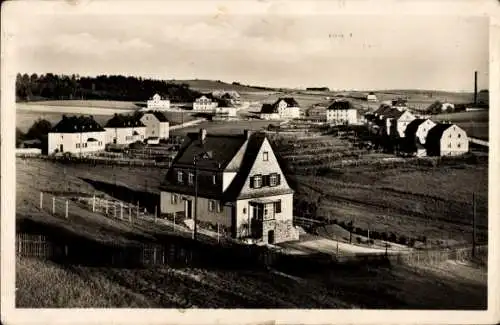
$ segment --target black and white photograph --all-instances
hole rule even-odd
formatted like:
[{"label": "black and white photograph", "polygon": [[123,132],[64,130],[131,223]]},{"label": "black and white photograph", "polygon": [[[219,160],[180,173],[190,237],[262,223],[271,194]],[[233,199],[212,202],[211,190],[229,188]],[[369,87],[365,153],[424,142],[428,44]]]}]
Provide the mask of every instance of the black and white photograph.
[{"label": "black and white photograph", "polygon": [[[9,310],[81,309],[180,310],[283,310],[434,311],[490,312],[492,308],[488,243],[496,234],[491,226],[492,168],[497,162],[491,161],[490,103],[494,102],[491,64],[492,50],[492,21],[486,8],[499,8],[494,1],[476,7],[442,1],[436,9],[420,10],[416,0],[385,10],[349,11],[349,1],[185,1],[5,1],[2,7],[2,63],[2,296],[11,294]],[[233,317],[236,322],[252,322],[251,313]]]}]

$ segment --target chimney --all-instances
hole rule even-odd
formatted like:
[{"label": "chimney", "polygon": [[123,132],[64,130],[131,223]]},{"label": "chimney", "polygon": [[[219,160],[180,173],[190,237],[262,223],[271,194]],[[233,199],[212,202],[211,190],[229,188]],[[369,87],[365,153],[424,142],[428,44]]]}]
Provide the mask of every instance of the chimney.
[{"label": "chimney", "polygon": [[476,106],[477,102],[477,71],[475,71],[474,74],[474,103]]},{"label": "chimney", "polygon": [[244,129],[244,135],[246,139],[250,139],[248,138],[250,137],[252,132],[250,130],[246,129],[245,131]]},{"label": "chimney", "polygon": [[205,141],[207,133],[206,129],[202,129],[204,128],[200,129],[199,134],[199,138],[200,142],[204,143],[203,142]]}]

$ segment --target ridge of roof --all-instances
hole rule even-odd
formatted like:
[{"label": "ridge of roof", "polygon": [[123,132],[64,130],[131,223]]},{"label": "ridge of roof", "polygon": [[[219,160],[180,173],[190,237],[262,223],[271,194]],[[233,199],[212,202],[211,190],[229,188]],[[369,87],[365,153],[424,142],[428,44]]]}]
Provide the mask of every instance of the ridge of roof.
[{"label": "ridge of roof", "polygon": [[95,132],[101,132],[105,131],[100,124],[95,121],[92,116],[86,116],[84,115],[67,117],[66,115],[63,115],[62,119],[51,129],[50,133],[72,133]]},{"label": "ridge of roof", "polygon": [[140,122],[140,118],[137,114],[135,115],[128,115],[116,114],[110,119],[109,119],[105,125],[106,128],[119,128],[140,127],[145,127],[141,120]]}]

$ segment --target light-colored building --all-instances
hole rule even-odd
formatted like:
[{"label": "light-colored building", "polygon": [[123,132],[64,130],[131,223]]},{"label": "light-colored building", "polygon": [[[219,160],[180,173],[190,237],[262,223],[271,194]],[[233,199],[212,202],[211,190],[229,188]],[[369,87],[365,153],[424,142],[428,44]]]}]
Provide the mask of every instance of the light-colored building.
[{"label": "light-colored building", "polygon": [[367,101],[372,102],[377,102],[377,99],[376,95],[372,92],[370,92],[367,96]]},{"label": "light-colored building", "polygon": [[147,101],[147,109],[150,110],[169,110],[170,108],[170,100],[168,99],[162,99],[160,95],[159,94],[155,94],[151,99]]},{"label": "light-colored building", "polygon": [[326,113],[326,117],[327,123],[339,125],[340,124],[355,124],[358,122],[357,111],[352,105],[349,101],[343,100],[336,100],[328,107]]},{"label": "light-colored building", "polygon": [[443,111],[454,111],[455,107],[455,105],[451,103],[447,102],[443,103],[442,102],[441,109]]},{"label": "light-colored building", "polygon": [[[194,201],[197,200],[196,219],[200,224],[218,225],[231,237],[271,243],[276,243],[298,239],[298,231],[293,225],[293,191],[289,185],[278,160],[270,143],[264,134],[246,131],[240,135],[210,135],[202,128],[199,133],[188,134],[187,138],[168,172],[161,189],[161,213],[182,215],[188,225],[195,217]],[[195,185],[198,190],[195,198]],[[195,173],[195,156],[196,158],[196,178]]]},{"label": "light-colored building", "polygon": [[421,157],[426,156],[426,151],[425,146],[427,138],[429,131],[437,124],[429,119],[416,119],[409,123],[405,131],[405,136],[403,150],[410,153],[416,153],[417,156]]},{"label": "light-colored building", "polygon": [[427,156],[456,156],[464,154],[469,151],[469,140],[466,132],[455,124],[450,124],[438,123],[428,132],[426,143]]},{"label": "light-colored building", "polygon": [[215,100],[206,96],[207,95],[204,95],[199,98],[197,98],[193,104],[193,109],[194,111],[213,112],[218,105],[218,102]]},{"label": "light-colored building", "polygon": [[62,120],[52,128],[48,135],[48,154],[59,153],[64,153],[68,152],[73,154],[82,155],[105,150],[105,144],[106,132],[92,117],[84,116],[77,116],[67,117],[64,114]]},{"label": "light-colored building", "polygon": [[139,120],[146,126],[145,133],[145,138],[152,141],[156,139],[169,139],[169,122],[167,118],[163,112],[159,111],[147,111],[145,112],[141,112],[138,116]]},{"label": "light-colored building", "polygon": [[407,110],[401,110],[393,108],[389,111],[383,114],[383,118],[385,122],[386,131],[389,136],[404,138],[405,136],[405,131],[407,127],[415,118],[413,114]]},{"label": "light-colored building", "polygon": [[121,115],[115,114],[106,124],[104,128],[106,131],[106,143],[121,145],[127,145],[139,141],[143,142],[146,138],[146,127],[137,116],[127,115]]},{"label": "light-colored building", "polygon": [[409,123],[405,131],[405,137],[414,140],[418,140],[419,143],[425,145],[428,133],[436,124],[436,123],[429,119],[415,119]]},{"label": "light-colored building", "polygon": [[260,114],[261,118],[267,120],[287,120],[296,118],[300,118],[301,114],[299,104],[294,98],[290,97],[284,97],[278,99],[275,103],[271,104],[263,104]]}]

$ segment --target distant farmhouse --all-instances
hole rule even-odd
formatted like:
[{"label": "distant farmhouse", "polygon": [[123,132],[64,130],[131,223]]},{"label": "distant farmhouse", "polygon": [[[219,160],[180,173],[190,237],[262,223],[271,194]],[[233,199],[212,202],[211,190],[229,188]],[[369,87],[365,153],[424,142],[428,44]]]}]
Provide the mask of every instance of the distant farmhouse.
[{"label": "distant farmhouse", "polygon": [[221,99],[225,101],[227,103],[231,105],[238,105],[241,103],[240,94],[236,91],[231,91],[217,90],[212,92],[212,96],[215,98]]},{"label": "distant farmhouse", "polygon": [[160,95],[159,94],[155,94],[152,98],[152,99],[147,101],[147,109],[150,110],[169,110],[170,108],[170,100],[168,99],[162,99]]},{"label": "distant farmhouse", "polygon": [[327,109],[326,113],[326,117],[327,123],[334,124],[356,124],[358,120],[357,115],[357,111],[348,100],[335,100]]},{"label": "distant farmhouse", "polygon": [[372,102],[377,102],[377,98],[375,94],[372,92],[370,92],[367,96],[367,101]]},{"label": "distant farmhouse", "polygon": [[285,120],[292,119],[300,117],[300,108],[298,102],[294,98],[290,97],[284,97],[278,99],[275,103],[271,104],[263,104],[260,114],[260,118],[267,120]]},{"label": "distant farmhouse", "polygon": [[453,112],[455,109],[455,105],[451,103],[447,102],[443,103],[442,103],[441,107],[441,111],[448,112],[448,111]]},{"label": "distant farmhouse", "polygon": [[68,117],[63,115],[62,120],[56,124],[48,134],[48,154],[59,153],[69,153],[81,155],[104,150],[105,148],[106,132],[91,116],[78,116]]},{"label": "distant farmhouse", "polygon": [[432,156],[455,156],[465,154],[469,149],[469,141],[466,132],[455,124],[449,124],[439,123],[430,130],[427,135],[426,144],[427,155]]},{"label": "distant farmhouse", "polygon": [[127,145],[139,141],[144,141],[146,137],[146,127],[137,116],[129,115],[120,115],[116,114],[105,124],[106,136],[106,142],[119,145]]},{"label": "distant farmhouse", "polygon": [[169,139],[169,129],[170,125],[168,120],[164,113],[160,111],[148,111],[144,112],[138,112],[137,117],[145,126],[145,137],[148,141],[153,143],[162,139]]},{"label": "distant farmhouse", "polygon": [[[233,238],[247,239],[271,244],[298,239],[298,232],[293,225],[293,192],[287,181],[270,143],[264,134],[245,132],[241,135],[209,135],[204,128],[197,133],[190,133],[174,160],[161,187],[161,214],[182,214],[186,224],[191,226],[195,217],[198,222],[214,226],[218,225]],[[194,205],[197,200],[196,210]],[[195,186],[197,190],[195,197]]]},{"label": "distant farmhouse", "polygon": [[218,102],[212,98],[209,98],[213,96],[207,95],[202,95],[201,97],[197,98],[193,104],[193,110],[195,111],[208,112],[213,112],[218,105]]}]

